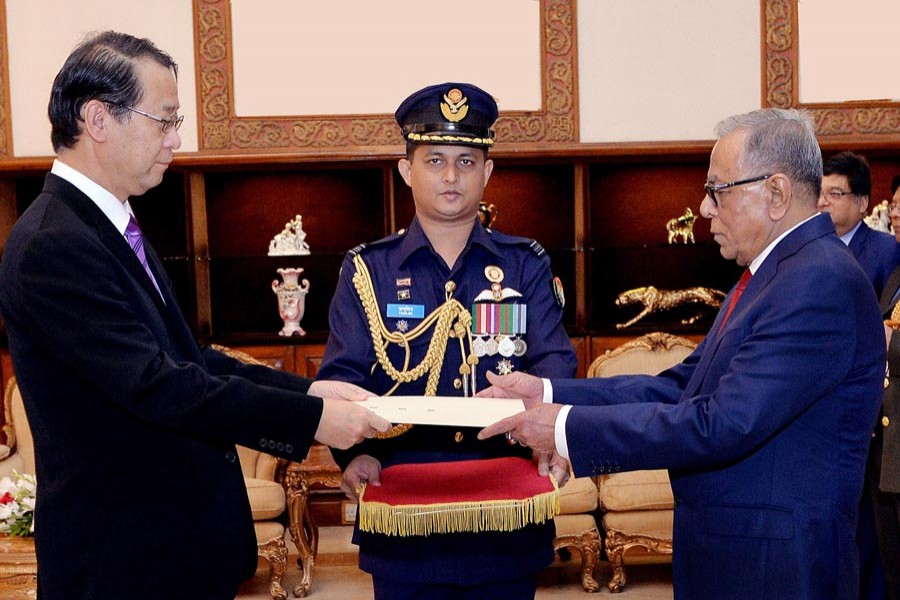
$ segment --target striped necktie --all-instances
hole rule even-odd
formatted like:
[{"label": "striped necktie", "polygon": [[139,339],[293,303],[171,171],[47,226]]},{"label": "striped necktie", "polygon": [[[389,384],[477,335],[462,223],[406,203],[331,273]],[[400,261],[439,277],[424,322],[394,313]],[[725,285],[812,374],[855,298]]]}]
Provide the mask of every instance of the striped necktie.
[{"label": "striped necktie", "polygon": [[129,244],[147,273],[162,298],[161,292],[156,280],[149,267],[145,252],[143,239],[141,231],[134,216],[131,215],[127,226],[125,230],[125,236]]}]

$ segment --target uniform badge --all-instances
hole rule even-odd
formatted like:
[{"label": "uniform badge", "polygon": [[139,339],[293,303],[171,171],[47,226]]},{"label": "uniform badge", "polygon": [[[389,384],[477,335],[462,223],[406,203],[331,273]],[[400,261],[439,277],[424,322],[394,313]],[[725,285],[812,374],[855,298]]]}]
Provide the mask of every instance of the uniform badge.
[{"label": "uniform badge", "polygon": [[565,298],[562,281],[558,277],[553,277],[552,284],[553,294],[559,306],[562,308],[565,306]]},{"label": "uniform badge", "polygon": [[410,299],[410,290],[408,289],[401,289],[397,291],[397,296],[398,300],[406,300]]},{"label": "uniform badge", "polygon": [[404,278],[397,278],[396,281],[396,285],[398,288],[401,287],[410,287],[411,285],[411,277],[406,277]]},{"label": "uniform badge", "polygon": [[484,290],[477,295],[474,300],[475,302],[484,301],[490,301],[499,302],[505,299],[513,297],[520,297],[523,295],[517,291],[510,288],[503,288],[502,283],[504,276],[503,270],[494,265],[489,265],[484,269],[485,276],[491,284],[489,290]]},{"label": "uniform badge", "polygon": [[515,345],[514,354],[515,356],[520,357],[526,353],[527,349],[527,343],[521,338],[516,338],[514,341],[514,347]]},{"label": "uniform badge", "polygon": [[397,321],[396,326],[396,330],[401,333],[406,333],[409,328],[408,320],[402,319]]},{"label": "uniform badge", "polygon": [[443,97],[444,102],[440,104],[441,111],[444,117],[451,122],[458,122],[463,120],[467,115],[469,108],[467,104],[468,98],[464,96],[460,89],[454,88],[445,93]]},{"label": "uniform badge", "polygon": [[507,375],[513,372],[514,366],[511,361],[507,359],[503,359],[497,362],[497,370],[498,374],[503,375]]},{"label": "uniform badge", "polygon": [[498,351],[500,355],[506,358],[513,356],[515,349],[515,344],[513,340],[508,336],[503,336],[500,340],[498,344]]}]

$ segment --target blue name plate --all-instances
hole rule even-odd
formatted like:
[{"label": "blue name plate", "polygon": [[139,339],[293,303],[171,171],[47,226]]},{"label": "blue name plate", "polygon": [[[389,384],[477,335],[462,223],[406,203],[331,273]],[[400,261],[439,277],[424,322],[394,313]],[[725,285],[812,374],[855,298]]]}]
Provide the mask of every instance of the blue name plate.
[{"label": "blue name plate", "polygon": [[424,305],[404,304],[387,304],[387,316],[390,318],[415,318],[420,319],[424,318],[425,309]]}]

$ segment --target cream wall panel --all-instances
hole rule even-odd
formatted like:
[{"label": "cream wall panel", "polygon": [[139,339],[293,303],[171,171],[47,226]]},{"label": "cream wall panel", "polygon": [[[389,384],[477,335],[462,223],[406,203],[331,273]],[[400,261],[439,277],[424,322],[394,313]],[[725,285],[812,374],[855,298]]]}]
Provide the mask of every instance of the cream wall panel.
[{"label": "cream wall panel", "polygon": [[760,2],[756,0],[692,0],[688,2],[672,2],[661,0],[579,0],[578,5],[579,94],[581,142],[659,141],[712,139],[714,126],[722,117],[759,108],[761,104],[760,36]]},{"label": "cream wall panel", "polygon": [[464,81],[479,85],[498,98],[501,110],[540,110],[541,102],[540,4],[533,0],[456,0],[451,3],[416,0],[331,0],[327,2],[297,2],[293,0],[231,0],[235,91],[235,111],[238,116],[348,115],[393,113],[406,95],[425,86],[448,81]]},{"label": "cream wall panel", "polygon": [[50,128],[46,112],[52,81],[70,51],[90,32],[113,29],[152,39],[160,48],[171,54],[179,66],[179,85],[180,113],[186,117],[180,132],[182,139],[182,151],[197,151],[197,130],[192,6],[191,0],[142,0],[138,2],[124,2],[117,0],[6,0],[9,53],[9,67],[13,141],[13,149],[16,156],[46,156],[54,154],[50,142]]},{"label": "cream wall panel", "polygon": [[803,103],[815,103],[886,99],[900,101],[900,78],[896,77],[898,59],[900,55],[900,38],[896,32],[900,16],[900,4],[895,0],[855,0],[851,11],[843,0],[817,0],[813,2],[799,2],[799,100]]}]

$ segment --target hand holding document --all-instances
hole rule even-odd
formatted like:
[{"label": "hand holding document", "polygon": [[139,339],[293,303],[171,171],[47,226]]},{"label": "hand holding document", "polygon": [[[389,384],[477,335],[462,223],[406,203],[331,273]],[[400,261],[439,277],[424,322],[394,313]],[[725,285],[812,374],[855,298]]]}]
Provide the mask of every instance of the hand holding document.
[{"label": "hand holding document", "polygon": [[524,411],[525,407],[521,399],[505,398],[462,397],[388,396],[384,397],[373,397],[358,403],[393,423],[403,423],[468,427],[483,427]]}]

